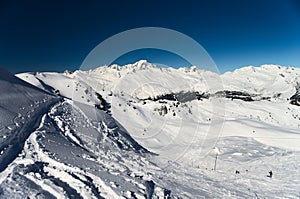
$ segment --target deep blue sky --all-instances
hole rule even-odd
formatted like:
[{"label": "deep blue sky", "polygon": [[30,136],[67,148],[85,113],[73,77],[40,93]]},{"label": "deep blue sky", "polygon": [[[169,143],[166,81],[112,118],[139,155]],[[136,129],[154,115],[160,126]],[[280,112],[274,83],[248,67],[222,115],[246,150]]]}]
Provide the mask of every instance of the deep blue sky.
[{"label": "deep blue sky", "polygon": [[[94,0],[76,1],[62,1],[54,0],[50,1],[30,0],[0,0],[0,66],[16,73],[24,71],[58,71],[78,69],[86,55],[103,40],[122,31],[134,28],[151,26],[168,28],[176,30],[190,36],[201,44],[215,61],[221,72],[248,65],[258,65],[268,63],[296,66],[300,67],[300,0],[254,0],[196,1],[145,1],[141,0],[119,1],[98,1]],[[121,64],[140,59],[147,59],[151,62],[159,62],[176,66],[174,56],[163,52],[146,50],[134,53],[130,53],[117,61]],[[183,63],[179,60],[177,66]]]}]

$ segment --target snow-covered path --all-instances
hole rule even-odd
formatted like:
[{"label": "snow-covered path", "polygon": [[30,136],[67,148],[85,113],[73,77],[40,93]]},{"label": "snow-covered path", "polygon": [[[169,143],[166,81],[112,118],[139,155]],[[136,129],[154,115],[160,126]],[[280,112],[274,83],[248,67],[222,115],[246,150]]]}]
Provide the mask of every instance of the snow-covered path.
[{"label": "snow-covered path", "polygon": [[[154,167],[145,159],[147,155],[142,148],[135,150],[130,139],[124,137],[117,131],[113,132],[117,127],[111,128],[112,124],[105,123],[99,126],[95,126],[96,123],[83,115],[80,110],[72,106],[68,101],[58,103],[46,113],[44,115],[37,129],[33,131],[25,143],[22,153],[0,175],[2,184],[1,187],[5,195],[9,196],[11,193],[10,189],[15,189],[15,184],[19,184],[16,190],[20,192],[17,198],[21,198],[28,194],[27,186],[36,187],[30,190],[30,195],[35,197],[39,194],[46,196],[60,196],[80,198],[118,198],[121,196],[131,195],[137,197],[142,197],[150,193],[155,194],[159,194],[146,187],[148,182],[147,178],[146,168]],[[85,107],[92,111],[94,107]],[[143,179],[136,176],[144,176]],[[10,179],[14,179],[12,185]],[[20,184],[26,184],[25,188]]]},{"label": "snow-covered path", "polygon": [[[24,117],[24,121],[20,122],[20,124],[13,129],[9,131],[9,135],[0,143],[0,149],[1,153],[0,160],[0,172],[1,172],[16,158],[23,148],[25,141],[30,135],[30,133],[34,131],[39,126],[43,115],[49,111],[49,107],[53,106],[56,103],[62,99],[56,98],[52,98],[50,99],[45,99],[41,102],[41,106],[40,104],[36,104],[27,115],[23,116]],[[13,120],[16,121],[16,119]]]},{"label": "snow-covered path", "polygon": [[0,69],[0,116],[0,172],[6,168],[8,164],[12,162],[21,151],[23,149],[24,143],[30,134],[32,132],[38,127],[43,114],[49,111],[50,107],[62,99],[57,97],[21,80],[5,70]]}]

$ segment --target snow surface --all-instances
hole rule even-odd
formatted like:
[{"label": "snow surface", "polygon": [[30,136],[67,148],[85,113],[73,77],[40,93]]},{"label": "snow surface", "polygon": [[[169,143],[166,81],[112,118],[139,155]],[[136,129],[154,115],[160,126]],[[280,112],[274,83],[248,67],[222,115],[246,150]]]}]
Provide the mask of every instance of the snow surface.
[{"label": "snow surface", "polygon": [[[14,76],[1,69],[0,74],[0,114],[1,153],[0,198],[170,198],[300,198],[300,173],[298,169],[300,165],[300,106],[293,105],[291,97],[298,92],[300,69],[275,65],[250,66],[220,75],[193,67],[176,69],[172,68],[159,68],[144,60],[121,67],[117,65],[105,66],[89,71],[76,71],[72,73],[24,73]],[[272,179],[266,176],[271,169],[273,173]]]}]

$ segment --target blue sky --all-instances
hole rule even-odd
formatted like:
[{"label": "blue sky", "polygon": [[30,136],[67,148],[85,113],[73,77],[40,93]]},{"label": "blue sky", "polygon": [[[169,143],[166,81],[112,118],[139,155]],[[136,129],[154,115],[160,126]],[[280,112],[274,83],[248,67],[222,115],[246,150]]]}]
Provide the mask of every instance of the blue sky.
[{"label": "blue sky", "polygon": [[[0,66],[5,68],[14,73],[25,71],[62,71],[66,69],[73,70],[78,69],[89,52],[102,41],[115,34],[129,29],[148,26],[169,28],[184,33],[199,42],[207,51],[213,59],[221,72],[223,72],[248,65],[257,65],[270,63],[300,67],[300,1],[294,0],[260,0],[194,1],[143,1],[139,0],[123,1],[98,1],[94,0],[78,1],[44,1],[30,0],[26,1],[16,0],[1,0],[0,5]],[[115,61],[121,65],[141,59],[146,59],[152,62],[178,67],[186,62],[171,53],[147,49],[130,53]]]}]

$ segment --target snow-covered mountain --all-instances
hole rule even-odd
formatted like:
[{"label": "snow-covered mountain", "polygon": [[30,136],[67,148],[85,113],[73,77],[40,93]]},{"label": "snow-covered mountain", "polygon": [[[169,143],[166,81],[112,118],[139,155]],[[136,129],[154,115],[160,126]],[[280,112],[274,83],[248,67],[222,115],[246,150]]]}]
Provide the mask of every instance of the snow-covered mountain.
[{"label": "snow-covered mountain", "polygon": [[[300,165],[300,110],[299,101],[300,69],[275,65],[250,66],[220,75],[194,67],[186,68],[160,68],[144,60],[121,67],[117,65],[99,67],[93,70],[58,73],[24,73],[14,76],[1,69],[0,74],[0,116],[1,152],[0,197],[7,198],[40,198],[189,198],[299,198],[300,173],[296,171]],[[268,177],[270,169],[273,173],[272,178]]]}]

